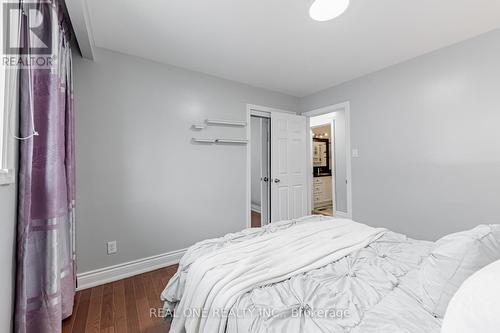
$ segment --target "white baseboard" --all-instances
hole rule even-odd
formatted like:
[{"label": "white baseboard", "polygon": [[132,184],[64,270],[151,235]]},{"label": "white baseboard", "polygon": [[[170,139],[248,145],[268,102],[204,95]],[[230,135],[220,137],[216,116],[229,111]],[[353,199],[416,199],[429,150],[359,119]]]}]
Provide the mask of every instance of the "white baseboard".
[{"label": "white baseboard", "polygon": [[336,211],[335,214],[336,217],[343,218],[351,218],[347,213],[339,211]]},{"label": "white baseboard", "polygon": [[251,210],[260,214],[261,212],[261,206],[257,205],[252,203],[251,206]]},{"label": "white baseboard", "polygon": [[77,280],[78,286],[77,290],[81,290],[112,282],[140,274],[176,264],[178,263],[187,250],[188,249],[182,249],[176,251],[128,262],[95,270],[77,274]]}]

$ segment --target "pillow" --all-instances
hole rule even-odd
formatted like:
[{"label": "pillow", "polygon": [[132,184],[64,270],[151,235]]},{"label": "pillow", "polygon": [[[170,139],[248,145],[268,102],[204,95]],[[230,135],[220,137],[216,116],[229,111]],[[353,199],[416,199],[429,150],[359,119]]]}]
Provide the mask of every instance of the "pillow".
[{"label": "pillow", "polygon": [[436,242],[433,249],[430,254],[423,262],[419,274],[420,296],[423,306],[437,318],[443,318],[450,300],[465,280],[477,271],[491,263],[500,259],[500,225],[481,225],[471,230],[453,234],[444,237]]},{"label": "pillow", "polygon": [[500,317],[498,314],[500,307],[500,285],[499,281],[500,273],[500,261],[496,261],[475,273],[465,281],[453,297],[449,304],[448,308],[444,317],[441,333],[498,333],[500,325]]}]

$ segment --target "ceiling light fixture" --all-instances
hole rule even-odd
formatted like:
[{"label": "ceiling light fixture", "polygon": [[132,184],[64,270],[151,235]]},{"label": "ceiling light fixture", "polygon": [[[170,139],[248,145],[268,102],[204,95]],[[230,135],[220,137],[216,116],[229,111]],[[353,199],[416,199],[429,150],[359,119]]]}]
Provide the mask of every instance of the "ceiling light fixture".
[{"label": "ceiling light fixture", "polygon": [[346,11],[350,4],[350,0],[315,0],[311,6],[309,12],[311,18],[317,21],[326,21],[331,20],[341,15]]}]

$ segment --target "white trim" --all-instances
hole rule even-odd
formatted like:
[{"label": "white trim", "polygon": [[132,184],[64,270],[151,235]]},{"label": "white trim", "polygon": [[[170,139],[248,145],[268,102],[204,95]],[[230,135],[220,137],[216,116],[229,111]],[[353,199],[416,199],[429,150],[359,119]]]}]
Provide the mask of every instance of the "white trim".
[{"label": "white trim", "polygon": [[178,263],[187,250],[188,249],[182,249],[176,251],[128,262],[95,270],[77,274],[78,290],[86,289],[100,285],[116,281],[147,272],[153,271],[162,268],[173,265]]},{"label": "white trim", "polygon": [[247,140],[248,142],[247,146],[246,177],[246,224],[247,228],[251,228],[251,213],[252,209],[251,198],[251,124],[251,115],[269,118],[271,118],[273,113],[299,114],[296,112],[252,104],[247,104],[246,109],[246,118],[248,126],[246,127],[247,131]]},{"label": "white trim", "polygon": [[275,108],[263,106],[252,104],[247,104],[247,113],[250,109],[251,110],[256,113],[253,115],[258,115],[258,113],[267,113],[268,115],[276,112],[292,114],[297,114],[299,113],[287,110]]},{"label": "white trim", "polygon": [[[6,147],[5,143],[7,138],[7,126],[4,125],[8,123],[7,122],[6,112],[8,104],[6,100],[8,95],[9,95],[6,91],[8,86],[7,83],[7,70],[6,66],[2,64],[0,67],[0,186],[4,180],[4,176],[3,175],[7,173],[6,167],[4,161],[5,161],[4,154]],[[3,23],[0,29],[0,42],[4,45],[4,28]],[[3,2],[0,11],[0,16],[4,17],[3,9],[4,9]]]},{"label": "white trim", "polygon": [[87,0],[66,0],[66,5],[76,37],[77,42],[81,53],[84,58],[94,60],[95,58],[95,45],[93,32]]},{"label": "white trim", "polygon": [[337,175],[336,159],[335,157],[337,153],[335,143],[336,145],[336,141],[333,139],[337,132],[336,125],[336,119],[331,119],[330,127],[331,129],[331,134],[330,141],[332,142],[331,147],[331,156],[332,154],[331,160],[333,160],[333,164],[332,185],[331,192],[332,190],[332,205],[334,214],[336,214],[337,208],[337,179],[336,175]]},{"label": "white trim", "polygon": [[4,97],[3,112],[0,112],[0,117],[3,117],[2,126],[2,130],[0,133],[3,136],[0,142],[3,145],[0,151],[0,185],[6,185],[15,183],[16,165],[16,142],[10,130],[17,127],[18,99],[18,91],[17,87],[18,77],[18,67],[10,68],[6,69],[2,66],[0,69],[5,71]]},{"label": "white trim", "polygon": [[344,212],[336,211],[335,213],[335,217],[344,218],[351,218],[348,214]]},{"label": "white trim", "polygon": [[312,193],[313,189],[312,178],[313,172],[313,168],[312,164],[313,158],[312,138],[311,131],[310,117],[306,116],[306,155],[307,161],[309,161],[306,165],[306,170],[308,179],[306,183],[307,199],[307,211],[311,214],[313,214],[313,195]]},{"label": "white trim", "polygon": [[251,109],[250,105],[247,105],[247,109],[246,113],[247,123],[249,124],[246,128],[246,133],[248,142],[247,146],[246,167],[246,207],[245,211],[246,219],[246,227],[251,229]]},{"label": "white trim", "polygon": [[11,184],[15,183],[15,179],[14,170],[4,169],[0,169],[0,186],[5,185]]},{"label": "white trim", "polygon": [[346,101],[345,105],[346,135],[346,175],[348,184],[347,185],[347,217],[353,219],[353,211],[352,188],[352,159],[351,136],[351,126],[350,107],[350,103]]},{"label": "white trim", "polygon": [[348,101],[340,103],[337,104],[324,107],[316,109],[302,113],[302,115],[309,117],[312,117],[326,114],[338,111],[346,111],[346,112],[350,111],[350,103],[351,102]]},{"label": "white trim", "polygon": [[[353,214],[352,201],[352,164],[351,135],[350,106],[350,101],[345,102],[320,108],[302,113],[302,115],[308,116],[308,127],[310,127],[310,117],[314,117],[340,111],[345,111],[346,131],[346,167],[347,189],[347,213],[337,212],[338,215],[345,215],[344,217],[352,219]],[[310,188],[308,190],[310,210],[312,209],[312,169],[311,163],[308,163],[309,167],[309,184]],[[311,152],[312,139],[309,130],[308,133],[308,140],[311,144],[308,147],[308,154],[311,161],[312,159],[312,150]]]},{"label": "white trim", "polygon": [[251,109],[251,116],[261,117],[262,118],[266,118],[270,119],[270,116],[271,118],[270,112],[261,111],[257,110]]}]

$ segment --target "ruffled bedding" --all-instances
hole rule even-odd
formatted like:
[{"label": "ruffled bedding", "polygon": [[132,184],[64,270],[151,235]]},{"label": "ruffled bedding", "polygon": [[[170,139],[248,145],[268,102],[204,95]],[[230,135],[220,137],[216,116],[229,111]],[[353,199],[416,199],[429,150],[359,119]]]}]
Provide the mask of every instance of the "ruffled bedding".
[{"label": "ruffled bedding", "polygon": [[[418,299],[414,297],[415,280],[422,260],[428,256],[433,246],[431,242],[412,240],[403,235],[388,231],[365,247],[319,268],[295,275],[283,281],[253,288],[238,297],[224,323],[226,332],[309,332],[354,332],[387,332],[431,333],[440,331],[441,321],[424,309]],[[162,298],[165,302],[165,313],[173,313],[175,323],[175,310],[184,295],[189,271],[194,262],[209,253],[264,235],[295,227],[302,224],[328,220],[332,218],[314,216],[292,221],[278,222],[259,229],[249,229],[220,238],[203,241],[192,246],[180,262],[178,271],[170,281],[162,294]]]}]

